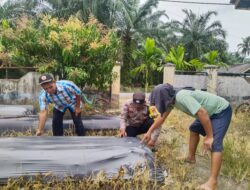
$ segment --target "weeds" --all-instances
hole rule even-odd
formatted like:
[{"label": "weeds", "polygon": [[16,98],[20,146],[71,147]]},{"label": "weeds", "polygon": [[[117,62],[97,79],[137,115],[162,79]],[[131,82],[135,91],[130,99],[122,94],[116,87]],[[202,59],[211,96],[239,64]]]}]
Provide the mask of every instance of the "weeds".
[{"label": "weeds", "polygon": [[111,177],[107,177],[105,173],[102,171],[94,175],[82,178],[78,178],[66,177],[62,180],[54,176],[50,176],[38,175],[33,179],[29,179],[24,177],[20,177],[16,179],[9,179],[6,185],[1,188],[3,190],[17,190],[21,189],[34,190],[46,189],[51,190],[58,189],[73,190],[77,189],[82,190],[88,189],[89,190],[94,190],[98,189],[107,190],[113,189],[116,190],[126,190],[130,189],[137,190],[155,190],[160,189],[160,184],[155,183],[151,180],[147,171],[143,170],[139,170],[135,172],[131,179],[123,179],[124,175],[122,168],[116,173],[118,174]]},{"label": "weeds", "polygon": [[247,138],[237,139],[237,141],[234,137],[230,137],[232,138],[226,140],[224,144],[224,151],[223,155],[224,159],[222,170],[222,172],[225,176],[232,177],[238,183],[246,179],[250,180],[250,156],[248,152],[247,151]]},{"label": "weeds", "polygon": [[[14,130],[8,130],[0,133],[0,137],[18,137],[31,136],[35,136],[36,130],[32,129],[27,129],[27,130],[19,132]],[[118,134],[118,130],[109,129],[101,130],[97,129],[99,130],[87,130],[86,132],[86,136],[115,136]],[[72,136],[76,135],[73,128],[69,128],[64,130],[64,135],[67,136]],[[42,135],[45,136],[52,136],[52,130],[48,130]]]},{"label": "weeds", "polygon": [[232,122],[229,129],[227,137],[225,138],[224,145],[223,159],[222,172],[224,175],[232,178],[238,183],[239,183],[244,180],[246,180],[250,181],[250,144],[249,140],[250,128],[250,118],[245,114],[240,114],[236,117],[233,117]]},{"label": "weeds", "polygon": [[[206,181],[209,174],[209,166],[210,160],[204,157],[198,157],[198,163],[194,165],[184,164],[176,160],[176,157],[184,154],[187,150],[187,144],[189,133],[188,126],[192,123],[193,119],[178,111],[174,110],[162,128],[161,134],[156,146],[155,161],[156,167],[160,166],[167,174],[163,183],[157,183],[149,178],[148,171],[138,171],[129,181],[123,178],[124,174],[124,170],[119,170],[116,175],[110,178],[105,175],[102,171],[96,175],[78,179],[68,177],[61,180],[51,177],[44,181],[38,175],[34,180],[29,180],[22,177],[18,179],[9,179],[8,183],[0,188],[6,190],[25,189],[70,189],[89,189],[126,190],[131,189],[135,190],[139,189],[150,190],[193,190],[202,182]],[[250,127],[250,118],[241,115],[233,118],[225,139],[224,144],[223,162],[221,172],[222,175],[219,178],[219,186],[218,190],[250,189],[250,145],[249,141]],[[87,136],[114,136],[118,134],[118,130],[97,130],[93,131],[87,131]],[[32,136],[36,131],[28,130],[24,132],[18,132],[10,131],[0,134],[2,136]],[[73,129],[67,129],[64,134],[68,136],[74,135]],[[44,135],[51,136],[53,132],[49,131]],[[222,184],[221,178],[226,179],[226,183]],[[238,188],[240,183],[243,188]],[[198,147],[199,151],[201,151],[201,147]]]}]

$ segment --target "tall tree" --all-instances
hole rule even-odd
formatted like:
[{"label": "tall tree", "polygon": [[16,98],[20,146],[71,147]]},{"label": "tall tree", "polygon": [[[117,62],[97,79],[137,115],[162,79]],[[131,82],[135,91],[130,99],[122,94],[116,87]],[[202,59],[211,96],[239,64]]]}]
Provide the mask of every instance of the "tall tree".
[{"label": "tall tree", "polygon": [[[47,0],[52,4],[52,7],[55,8],[54,14],[58,16],[63,16],[77,13],[81,18],[88,18],[88,15],[91,13],[102,23],[107,26],[116,29],[122,41],[121,59],[123,63],[122,72],[122,81],[127,81],[129,84],[130,74],[128,71],[138,66],[134,63],[131,55],[134,48],[137,48],[138,44],[142,41],[147,37],[151,37],[156,39],[157,44],[159,44],[166,49],[165,44],[161,43],[160,37],[165,36],[171,33],[165,29],[169,27],[160,18],[163,16],[167,16],[164,11],[157,11],[153,12],[153,9],[157,7],[159,0],[147,0],[144,4],[140,5],[140,0],[74,0],[73,2],[60,0],[60,1]],[[58,2],[62,2],[59,5]]]},{"label": "tall tree", "polygon": [[226,63],[228,65],[241,64],[243,62],[244,58],[239,52],[235,52],[233,53],[229,52],[225,52],[221,57],[222,57],[222,62]]},{"label": "tall tree", "polygon": [[245,57],[248,55],[250,55],[250,36],[249,36],[245,38],[242,38],[242,43],[238,44],[239,52]]},{"label": "tall tree", "polygon": [[46,4],[42,4],[40,1],[36,0],[18,0],[20,1],[7,0],[4,4],[0,6],[0,20],[4,19],[8,19],[9,23],[10,21],[14,21],[17,19],[21,17],[21,15],[25,14],[30,16],[34,16],[46,9],[49,6],[44,7],[45,5]]},{"label": "tall tree", "polygon": [[122,81],[126,81],[129,83],[130,76],[128,71],[138,66],[133,60],[131,56],[133,49],[137,48],[141,43],[146,37],[155,38],[156,36],[156,42],[160,41],[157,36],[161,35],[167,35],[167,29],[166,31],[167,25],[160,19],[164,16],[168,17],[167,16],[164,11],[159,11],[153,12],[153,9],[157,7],[159,0],[147,0],[144,4],[140,5],[139,0],[127,0],[125,6],[126,11],[119,13],[115,25],[117,28],[118,32],[121,37],[123,45],[123,54]]},{"label": "tall tree", "polygon": [[72,14],[77,16],[80,19],[86,21],[89,17],[91,13],[103,24],[110,28],[114,28],[117,32],[122,41],[122,47],[120,54],[121,58],[119,59],[123,62],[122,73],[122,81],[129,81],[130,77],[130,73],[128,71],[138,66],[133,60],[131,55],[134,48],[137,48],[146,37],[150,37],[155,39],[157,45],[158,45],[167,51],[170,47],[169,36],[174,37],[173,32],[171,33],[168,25],[160,19],[164,16],[167,17],[164,11],[153,11],[153,9],[157,7],[159,0],[148,0],[143,4],[141,5],[139,0],[55,0],[27,0],[35,3],[29,5],[28,11],[29,9],[36,13],[40,11],[33,11],[34,10],[39,10],[42,12],[46,12],[56,17],[61,18],[68,19]]},{"label": "tall tree", "polygon": [[198,58],[203,54],[211,50],[216,50],[219,52],[225,51],[227,47],[225,41],[226,32],[222,28],[222,24],[218,21],[210,21],[212,16],[218,13],[214,11],[210,11],[204,14],[197,15],[190,10],[183,10],[186,16],[183,22],[173,21],[172,24],[175,29],[177,33],[181,35],[179,42],[183,44],[186,50],[187,54],[187,59]]},{"label": "tall tree", "polygon": [[[110,7],[108,6],[115,6],[111,3],[115,3],[115,1],[113,0],[106,0],[108,1],[100,0],[56,0],[58,1],[52,0],[46,0],[46,2],[50,4],[53,9],[53,10],[49,13],[57,17],[62,18],[68,18],[72,15],[76,15],[81,19],[85,21],[87,21],[87,20],[90,15],[91,14],[95,16],[98,20],[108,26],[113,25],[111,24],[109,19],[110,17],[109,12],[110,14]],[[117,1],[120,2],[120,0]]]}]

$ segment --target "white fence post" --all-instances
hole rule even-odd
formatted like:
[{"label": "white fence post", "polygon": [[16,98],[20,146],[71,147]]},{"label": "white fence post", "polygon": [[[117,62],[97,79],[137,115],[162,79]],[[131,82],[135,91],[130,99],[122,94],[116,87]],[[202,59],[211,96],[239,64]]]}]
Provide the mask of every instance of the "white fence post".
[{"label": "white fence post", "polygon": [[111,88],[111,107],[114,108],[118,108],[119,106],[119,102],[120,86],[120,78],[121,64],[120,62],[116,62],[115,66],[113,67],[113,71],[112,71],[115,76],[115,77],[112,83]]},{"label": "white fence post", "polygon": [[208,75],[207,78],[207,91],[213,93],[213,94],[217,94],[217,87],[218,71],[218,67],[214,65],[206,65],[205,68]]},{"label": "white fence post", "polygon": [[174,84],[175,70],[175,65],[170,63],[168,63],[164,65],[163,79],[163,83],[168,83],[172,85]]}]

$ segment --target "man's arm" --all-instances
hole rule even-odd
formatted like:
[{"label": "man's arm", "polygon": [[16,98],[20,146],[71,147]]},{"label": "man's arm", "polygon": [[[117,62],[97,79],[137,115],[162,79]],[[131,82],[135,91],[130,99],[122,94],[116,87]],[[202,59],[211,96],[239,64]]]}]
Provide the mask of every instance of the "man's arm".
[{"label": "man's arm", "polygon": [[36,134],[36,136],[41,136],[44,132],[45,123],[47,119],[48,114],[48,110],[46,109],[41,111],[40,111],[39,115],[39,119],[38,128]]},{"label": "man's arm", "polygon": [[169,112],[164,112],[162,116],[160,115],[158,116],[150,128],[144,136],[142,140],[141,141],[142,143],[147,142],[151,139],[151,135],[152,133],[155,129],[160,127],[164,122],[170,113],[172,111],[167,111]]},{"label": "man's arm", "polygon": [[130,102],[126,102],[128,103],[125,103],[123,107],[121,112],[120,125],[120,131],[119,136],[122,137],[127,136],[126,131],[126,122],[128,114],[128,110]]},{"label": "man's arm", "polygon": [[212,148],[213,140],[213,135],[212,124],[208,114],[206,110],[202,107],[197,111],[197,113],[196,114],[204,129],[206,133],[206,136],[204,140],[204,146],[205,150],[208,150]]},{"label": "man's arm", "polygon": [[81,112],[80,103],[81,105],[81,96],[77,94],[76,95],[76,100],[75,111],[75,115],[78,116]]}]

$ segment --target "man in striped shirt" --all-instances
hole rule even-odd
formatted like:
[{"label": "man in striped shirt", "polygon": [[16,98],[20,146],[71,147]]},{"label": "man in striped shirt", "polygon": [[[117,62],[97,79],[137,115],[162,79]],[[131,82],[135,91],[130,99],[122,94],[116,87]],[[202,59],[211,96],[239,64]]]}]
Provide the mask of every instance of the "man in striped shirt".
[{"label": "man in striped shirt", "polygon": [[81,101],[81,92],[79,88],[73,82],[65,80],[55,81],[50,74],[44,74],[39,77],[39,83],[43,89],[40,94],[39,99],[40,108],[38,129],[36,133],[37,137],[43,135],[45,123],[47,119],[48,115],[48,106],[50,103],[54,103],[53,113],[52,128],[53,132],[53,136],[63,136],[63,118],[64,114],[67,109],[70,111],[76,130],[77,136],[84,136],[85,132],[83,124],[81,118],[81,107],[80,109]]}]

